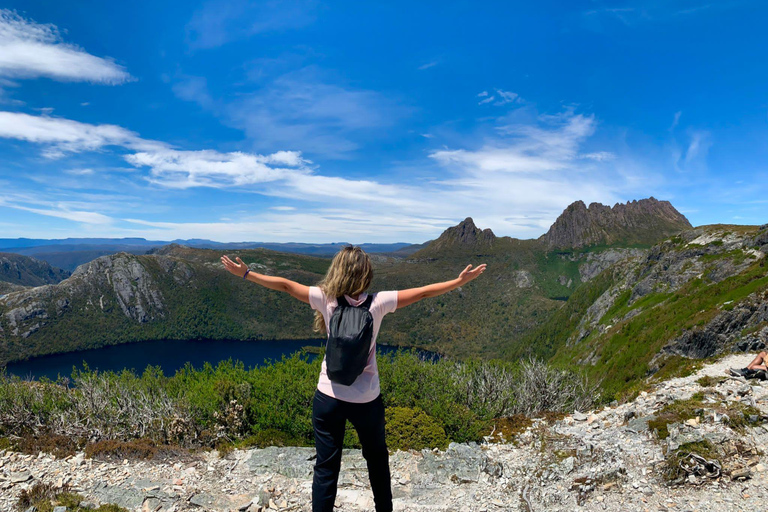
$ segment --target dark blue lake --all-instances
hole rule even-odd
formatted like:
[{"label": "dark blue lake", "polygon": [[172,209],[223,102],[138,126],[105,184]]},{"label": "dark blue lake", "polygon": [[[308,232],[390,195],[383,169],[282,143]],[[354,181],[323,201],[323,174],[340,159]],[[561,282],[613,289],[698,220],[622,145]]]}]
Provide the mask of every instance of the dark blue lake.
[{"label": "dark blue lake", "polygon": [[[123,344],[88,350],[39,357],[24,361],[7,364],[7,373],[24,378],[40,379],[43,375],[55,381],[58,376],[71,377],[73,365],[82,370],[84,360],[91,369],[119,372],[125,368],[131,369],[140,374],[149,365],[160,366],[166,376],[170,376],[189,362],[196,368],[201,368],[205,362],[209,362],[215,367],[219,361],[230,359],[242,361],[246,368],[262,366],[271,360],[280,360],[283,355],[289,356],[307,346],[321,347],[326,340],[256,340],[252,341],[218,340],[166,340]],[[378,345],[379,353],[390,353],[396,351],[396,347]],[[437,355],[424,352],[429,358]],[[313,359],[317,355],[311,354],[309,359]]]}]

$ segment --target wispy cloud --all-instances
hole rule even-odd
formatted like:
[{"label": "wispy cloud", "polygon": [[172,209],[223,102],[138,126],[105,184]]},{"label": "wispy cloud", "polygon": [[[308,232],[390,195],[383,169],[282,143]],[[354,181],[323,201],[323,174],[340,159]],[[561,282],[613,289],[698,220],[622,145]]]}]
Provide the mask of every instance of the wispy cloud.
[{"label": "wispy cloud", "polygon": [[94,56],[73,44],[63,41],[57,27],[51,24],[40,24],[22,17],[13,11],[2,9],[0,13],[0,78],[23,79],[44,77],[64,81],[83,81],[106,84],[120,84],[132,79],[130,75],[123,67],[108,59]]},{"label": "wispy cloud", "polygon": [[193,48],[211,48],[223,45],[234,40],[247,38],[262,33],[301,28],[312,23],[315,19],[319,6],[316,0],[272,0],[258,1],[236,0],[215,0],[206,2],[193,16],[187,26],[187,34],[188,44]]},{"label": "wispy cloud", "polygon": [[15,112],[0,111],[0,138],[7,138],[21,140],[44,145],[43,155],[48,158],[59,158],[68,153],[73,153],[98,150],[106,146],[120,146],[136,150],[156,150],[167,146],[162,143],[141,139],[137,134],[118,126],[109,124],[95,125],[58,117],[38,116]]},{"label": "wispy cloud", "polygon": [[593,28],[602,28],[602,22],[609,21],[619,22],[622,26],[631,27],[646,23],[671,20],[677,18],[686,17],[708,11],[733,9],[742,5],[745,1],[735,0],[716,2],[709,0],[679,0],[672,2],[661,0],[616,0],[609,6],[592,9],[583,12],[584,19]]},{"label": "wispy cloud", "polygon": [[437,61],[431,61],[421,65],[416,69],[421,70],[425,70],[436,66],[440,63]]},{"label": "wispy cloud", "polygon": [[75,176],[89,176],[94,174],[94,170],[89,168],[83,168],[81,169],[69,169],[64,171],[64,173]]},{"label": "wispy cloud", "polygon": [[[707,164],[706,162],[709,150],[713,143],[711,133],[707,130],[691,127],[681,130],[677,129],[680,124],[682,112],[678,111],[674,115],[673,121],[668,131],[670,132],[670,151],[672,158],[673,167],[676,171],[685,173],[690,172],[703,172],[707,170]],[[679,132],[684,132],[684,139],[681,141],[682,136]]]},{"label": "wispy cloud", "polygon": [[491,103],[495,106],[501,106],[513,103],[521,103],[522,101],[517,93],[512,92],[499,89],[495,89],[496,94],[491,94],[485,90],[478,94],[477,97],[481,98],[478,102],[479,105],[483,105]]},{"label": "wispy cloud", "polygon": [[114,221],[111,217],[91,210],[86,210],[90,205],[83,205],[76,202],[68,201],[52,201],[30,196],[26,194],[10,194],[6,193],[4,197],[0,197],[0,206],[17,210],[24,211],[46,216],[64,219],[84,224],[105,225],[110,224]]},{"label": "wispy cloud", "polygon": [[273,151],[281,147],[330,158],[345,158],[359,147],[359,139],[382,131],[409,113],[410,109],[391,98],[376,91],[354,88],[334,83],[317,69],[310,66],[265,80],[264,84],[250,92],[240,93],[236,99],[228,101],[213,98],[202,79],[190,77],[181,80],[173,89],[180,99],[195,102],[219,116],[225,124],[243,130],[255,149],[261,151]]}]

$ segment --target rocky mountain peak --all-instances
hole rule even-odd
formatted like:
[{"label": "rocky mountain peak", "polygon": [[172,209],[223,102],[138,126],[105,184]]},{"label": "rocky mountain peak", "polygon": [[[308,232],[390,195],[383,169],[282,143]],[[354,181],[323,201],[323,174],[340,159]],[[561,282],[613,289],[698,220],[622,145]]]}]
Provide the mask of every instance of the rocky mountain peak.
[{"label": "rocky mountain peak", "polygon": [[653,197],[630,201],[626,203],[618,203],[612,207],[594,202],[587,207],[583,201],[577,201],[568,206],[542,238],[549,249],[579,248],[596,245],[624,244],[628,245],[643,244],[653,244],[682,230],[692,228],[690,222],[667,201],[660,201]]},{"label": "rocky mountain peak", "polygon": [[492,244],[497,238],[490,228],[482,230],[476,226],[472,218],[468,217],[457,225],[446,229],[431,245],[433,249],[443,249],[451,247],[472,247],[480,245],[486,246]]}]

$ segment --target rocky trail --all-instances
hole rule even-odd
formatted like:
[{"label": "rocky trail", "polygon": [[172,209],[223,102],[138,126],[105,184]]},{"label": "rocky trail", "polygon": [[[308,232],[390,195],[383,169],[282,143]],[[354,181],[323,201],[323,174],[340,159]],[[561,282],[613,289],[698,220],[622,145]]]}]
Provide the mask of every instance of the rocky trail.
[{"label": "rocky trail", "polygon": [[[634,401],[592,412],[575,413],[557,421],[535,420],[532,426],[509,442],[474,445],[452,444],[446,451],[396,452],[390,457],[395,511],[522,511],[529,512],[587,510],[608,511],[760,511],[768,509],[768,383],[724,376],[728,367],[746,367],[751,355],[730,355],[688,377],[670,380],[639,396]],[[194,458],[167,462],[127,460],[115,462],[86,459],[83,453],[61,459],[46,454],[28,455],[0,451],[0,510],[14,510],[20,492],[41,481],[60,487],[66,486],[86,497],[88,504],[115,503],[132,511],[237,510],[309,510],[314,448],[275,448],[236,450],[221,459],[216,451]],[[338,511],[369,511],[374,509],[364,460],[357,449],[344,452],[337,502]],[[669,436],[662,440],[648,427],[681,401],[696,401],[695,416],[665,425]],[[718,457],[687,458],[686,447],[709,446]],[[674,466],[683,467],[670,484],[665,456],[679,453]]]}]

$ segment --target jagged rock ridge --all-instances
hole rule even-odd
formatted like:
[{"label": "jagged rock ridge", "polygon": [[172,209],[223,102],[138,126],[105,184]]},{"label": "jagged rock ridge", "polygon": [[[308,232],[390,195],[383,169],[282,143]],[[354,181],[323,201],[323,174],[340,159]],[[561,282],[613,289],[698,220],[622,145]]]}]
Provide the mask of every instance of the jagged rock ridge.
[{"label": "jagged rock ridge", "polygon": [[596,245],[608,245],[620,243],[629,245],[640,244],[654,244],[667,237],[692,227],[689,221],[667,201],[659,201],[652,197],[610,207],[599,203],[591,203],[588,208],[583,201],[577,201],[568,206],[545,235],[541,237],[549,249],[581,248]]}]

